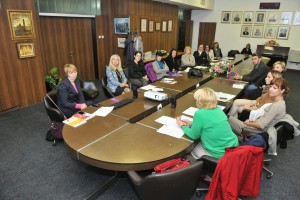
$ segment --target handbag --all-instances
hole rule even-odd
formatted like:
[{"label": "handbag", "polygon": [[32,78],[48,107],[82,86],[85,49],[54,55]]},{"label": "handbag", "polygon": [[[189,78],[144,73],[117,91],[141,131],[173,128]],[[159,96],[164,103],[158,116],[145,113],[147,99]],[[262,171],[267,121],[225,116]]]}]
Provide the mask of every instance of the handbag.
[{"label": "handbag", "polygon": [[203,74],[201,70],[197,69],[190,69],[188,73],[188,76],[203,77]]},{"label": "handbag", "polygon": [[176,158],[178,159],[173,159],[157,165],[157,166],[154,167],[154,171],[157,173],[168,172],[180,169],[186,167],[190,165],[190,161],[186,159],[182,158]]}]

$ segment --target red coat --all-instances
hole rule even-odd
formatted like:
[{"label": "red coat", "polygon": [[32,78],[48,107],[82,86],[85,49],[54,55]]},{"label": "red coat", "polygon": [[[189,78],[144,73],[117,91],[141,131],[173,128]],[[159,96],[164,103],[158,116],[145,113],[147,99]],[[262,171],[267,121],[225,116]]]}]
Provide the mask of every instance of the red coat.
[{"label": "red coat", "polygon": [[236,148],[227,148],[223,157],[219,160],[210,185],[209,190],[204,200],[236,200],[240,195],[243,196],[255,197],[259,194],[260,182],[263,166],[263,148],[251,146],[240,146]]}]

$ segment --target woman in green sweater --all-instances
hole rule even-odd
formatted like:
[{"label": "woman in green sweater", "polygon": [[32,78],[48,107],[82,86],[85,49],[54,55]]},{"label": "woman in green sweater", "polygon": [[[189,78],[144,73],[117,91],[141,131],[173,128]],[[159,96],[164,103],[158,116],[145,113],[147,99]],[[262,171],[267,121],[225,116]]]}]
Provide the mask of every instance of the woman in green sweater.
[{"label": "woman in green sweater", "polygon": [[209,155],[216,158],[221,158],[224,154],[225,148],[230,147],[235,147],[239,145],[237,136],[233,132],[228,122],[227,116],[225,114],[217,105],[217,98],[215,93],[212,89],[208,88],[198,89],[194,94],[194,98],[196,102],[196,106],[200,109],[196,111],[194,115],[193,122],[182,120],[178,116],[176,120],[178,125],[182,127],[182,129],[186,135],[194,140],[200,139],[200,142],[196,145],[191,154],[195,159],[199,159],[202,155]]}]

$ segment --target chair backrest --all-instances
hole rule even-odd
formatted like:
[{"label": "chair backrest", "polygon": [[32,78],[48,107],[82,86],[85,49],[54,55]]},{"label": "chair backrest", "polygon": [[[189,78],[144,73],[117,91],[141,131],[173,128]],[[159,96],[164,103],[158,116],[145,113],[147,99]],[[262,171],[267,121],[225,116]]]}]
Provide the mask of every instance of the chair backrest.
[{"label": "chair backrest", "polygon": [[237,50],[230,50],[228,53],[228,57],[235,57],[235,55],[241,53]]},{"label": "chair backrest", "polygon": [[104,95],[105,93],[106,97],[111,98],[115,96],[113,94],[107,86],[107,77],[106,76],[101,79],[102,85],[103,91],[104,89]]},{"label": "chair backrest", "polygon": [[152,174],[140,179],[137,182],[134,176],[138,174],[132,170],[127,173],[133,182],[136,189],[142,200],[149,200],[158,199],[171,200],[177,199],[184,200],[188,200],[192,197],[199,182],[202,168],[203,164],[202,160],[197,162],[193,163],[189,166],[181,169],[169,172],[159,173]]},{"label": "chair backrest", "polygon": [[144,67],[146,71],[147,75],[151,82],[153,82],[157,81],[157,77],[153,68],[152,63],[153,62],[148,62],[150,63],[147,63]]},{"label": "chair backrest", "polygon": [[50,121],[53,122],[62,122],[64,119],[64,114],[53,104],[54,101],[57,106],[57,93],[56,91],[52,91],[48,93],[48,94],[53,101],[53,102],[52,102],[47,95],[45,95],[43,100],[44,102],[45,108],[49,117]]}]

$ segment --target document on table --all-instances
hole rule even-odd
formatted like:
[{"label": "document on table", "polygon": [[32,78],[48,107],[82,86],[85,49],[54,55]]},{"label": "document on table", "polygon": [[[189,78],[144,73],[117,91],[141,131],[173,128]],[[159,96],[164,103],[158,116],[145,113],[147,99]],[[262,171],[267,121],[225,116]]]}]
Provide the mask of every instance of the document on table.
[{"label": "document on table", "polygon": [[115,107],[111,106],[109,107],[102,107],[100,108],[91,115],[95,115],[104,117],[108,115],[113,109]]},{"label": "document on table", "polygon": [[173,137],[180,138],[184,135],[184,133],[179,125],[175,124],[178,126],[168,125],[163,125],[159,130],[158,128],[157,132],[168,135]]},{"label": "document on table", "polygon": [[183,114],[190,115],[190,116],[194,116],[194,114],[198,109],[199,108],[191,107],[189,108],[184,111],[183,110]]},{"label": "document on table", "polygon": [[218,102],[219,101],[225,102],[229,101],[235,97],[236,96],[231,94],[220,92],[216,92]]},{"label": "document on table", "polygon": [[193,68],[198,69],[207,69],[209,67],[205,66],[196,66]]},{"label": "document on table", "polygon": [[188,67],[183,71],[188,72],[189,72],[191,68],[189,67]]},{"label": "document on table", "polygon": [[225,108],[225,106],[217,105],[221,110],[224,110]]},{"label": "document on table", "polygon": [[157,87],[150,84],[147,85],[142,87],[139,89],[148,90],[152,90],[156,88]]},{"label": "document on table", "polygon": [[150,90],[158,92],[163,91],[164,91],[163,88],[160,88],[156,87],[158,88],[153,88]]},{"label": "document on table", "polygon": [[166,125],[174,126],[178,126],[176,122],[176,119],[171,117],[166,116],[162,116],[157,119],[155,121],[161,124]]},{"label": "document on table", "polygon": [[245,86],[245,84],[240,83],[236,83],[235,84],[234,83],[232,87],[234,88],[241,89],[243,89]]}]

